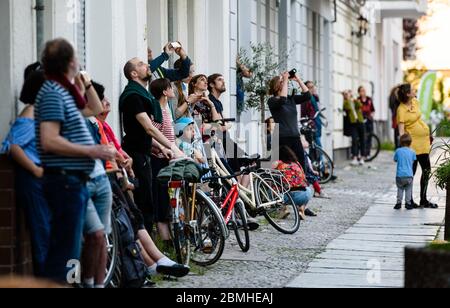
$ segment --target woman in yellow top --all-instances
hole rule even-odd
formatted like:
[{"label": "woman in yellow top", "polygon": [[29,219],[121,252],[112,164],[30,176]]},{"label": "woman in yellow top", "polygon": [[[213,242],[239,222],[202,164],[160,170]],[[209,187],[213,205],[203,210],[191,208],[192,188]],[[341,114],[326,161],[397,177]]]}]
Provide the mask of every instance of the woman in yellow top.
[{"label": "woman in yellow top", "polygon": [[[426,123],[422,119],[422,114],[420,110],[420,106],[418,100],[417,100],[410,84],[404,84],[399,87],[397,93],[398,99],[401,103],[397,112],[397,119],[399,127],[400,136],[401,136],[408,132],[412,138],[412,143],[411,148],[416,152],[417,160],[414,164],[414,174],[416,174],[418,164],[420,164],[422,170],[421,187],[421,195],[420,207],[431,208],[438,208],[438,206],[428,201],[427,196],[427,190],[431,172],[431,167],[430,156],[431,146],[430,129]],[[414,208],[419,208],[419,206],[413,202]]]}]

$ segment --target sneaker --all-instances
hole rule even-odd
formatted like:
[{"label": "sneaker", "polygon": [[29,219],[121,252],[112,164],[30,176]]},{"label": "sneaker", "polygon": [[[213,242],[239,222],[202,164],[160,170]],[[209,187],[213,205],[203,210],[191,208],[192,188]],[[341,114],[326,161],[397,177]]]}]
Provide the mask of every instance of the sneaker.
[{"label": "sneaker", "polygon": [[428,201],[424,201],[426,202],[421,202],[421,206],[424,208],[433,209],[437,209],[440,207],[436,204],[434,204]]},{"label": "sneaker", "polygon": [[247,225],[250,231],[256,231],[260,226],[256,219],[252,218],[248,218],[247,221]]},{"label": "sneaker", "polygon": [[396,207],[395,205],[394,210],[400,210],[402,208],[402,204],[396,204]]},{"label": "sneaker", "polygon": [[360,159],[359,161],[359,165],[362,166],[366,165],[365,164],[365,160],[364,159]]},{"label": "sneaker", "polygon": [[351,163],[352,166],[358,166],[359,164],[359,162],[358,161],[355,157]]},{"label": "sneaker", "polygon": [[190,270],[190,268],[184,265],[179,264],[175,264],[172,266],[158,266],[156,271],[160,274],[178,278],[184,277],[189,274]]},{"label": "sneaker", "polygon": [[317,217],[317,214],[308,208],[305,210],[305,215],[311,217]]},{"label": "sneaker", "polygon": [[414,205],[410,204],[406,204],[406,209],[409,210],[414,210],[415,209]]}]

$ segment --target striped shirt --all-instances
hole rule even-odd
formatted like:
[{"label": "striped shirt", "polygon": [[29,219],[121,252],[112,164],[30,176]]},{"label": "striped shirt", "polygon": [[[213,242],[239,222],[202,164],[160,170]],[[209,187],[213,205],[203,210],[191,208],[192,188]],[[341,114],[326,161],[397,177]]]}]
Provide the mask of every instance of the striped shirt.
[{"label": "striped shirt", "polygon": [[86,157],[70,157],[44,152],[41,145],[40,136],[40,124],[43,122],[57,122],[61,124],[60,135],[73,144],[86,145],[95,145],[94,140],[88,129],[84,118],[77,107],[74,99],[67,90],[57,83],[53,81],[46,81],[39,92],[36,99],[35,113],[36,125],[36,134],[37,148],[41,158],[43,167],[46,168],[59,168],[72,171],[82,171],[88,174],[93,170],[95,163],[93,159]]},{"label": "striped shirt", "polygon": [[[175,143],[175,139],[174,124],[172,113],[169,106],[167,104],[166,108],[162,108],[163,118],[163,123],[158,123],[154,121],[152,121],[153,125],[168,139],[170,143]],[[157,150],[154,146],[152,149],[152,154],[159,158],[164,158],[164,155]]]}]

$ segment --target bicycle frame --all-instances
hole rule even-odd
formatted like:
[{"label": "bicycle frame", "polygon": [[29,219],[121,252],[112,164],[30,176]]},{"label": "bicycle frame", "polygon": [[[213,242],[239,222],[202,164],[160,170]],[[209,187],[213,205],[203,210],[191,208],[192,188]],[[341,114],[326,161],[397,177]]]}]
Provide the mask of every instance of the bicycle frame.
[{"label": "bicycle frame", "polygon": [[223,202],[221,206],[222,210],[226,208],[228,205],[228,208],[224,218],[226,225],[227,223],[227,226],[231,219],[233,212],[234,209],[239,196],[239,189],[237,184],[234,184],[231,189],[226,198]]},{"label": "bicycle frame", "polygon": [[[240,184],[234,179],[228,181],[232,187],[236,187],[238,190],[239,196],[244,203],[248,205],[251,209],[256,210],[261,207],[263,208],[267,208],[279,203],[283,202],[284,198],[283,194],[278,191],[274,190],[271,186],[267,184],[265,180],[259,175],[256,173],[252,172],[249,174],[250,178],[250,188],[246,188]],[[276,200],[270,202],[259,204],[256,199],[255,187],[254,186],[255,179],[259,179],[263,185],[269,189],[269,192],[273,193],[276,198]],[[226,177],[231,175],[223,164],[215,149],[211,148],[211,165],[218,173],[222,177]]]},{"label": "bicycle frame", "polygon": [[[182,181],[169,181],[169,193],[170,203],[173,212],[172,223],[180,223],[181,212],[180,207],[181,199],[181,195],[182,189],[189,193],[189,184]],[[191,223],[196,221],[196,217],[197,197],[199,195],[211,205],[215,205],[211,207],[216,213],[217,217],[222,217],[222,215],[217,207],[214,203],[204,192],[197,188],[197,184],[194,184],[191,190],[192,196],[191,194],[192,199],[189,205],[190,209],[186,209],[191,211],[183,214],[186,219],[184,222],[190,227],[192,227]],[[230,234],[225,222],[226,221],[221,222],[220,227],[226,239]]]}]

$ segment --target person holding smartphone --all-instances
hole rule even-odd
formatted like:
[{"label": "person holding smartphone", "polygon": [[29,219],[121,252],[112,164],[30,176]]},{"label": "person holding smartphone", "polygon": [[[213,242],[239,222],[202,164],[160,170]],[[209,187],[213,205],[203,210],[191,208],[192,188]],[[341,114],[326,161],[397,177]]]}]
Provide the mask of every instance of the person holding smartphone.
[{"label": "person holding smartphone", "polygon": [[[306,170],[304,150],[300,138],[300,132],[298,126],[298,113],[297,106],[305,103],[311,100],[311,94],[308,88],[297,75],[294,70],[290,72],[284,72],[281,76],[277,76],[272,79],[269,84],[269,93],[272,97],[269,99],[268,104],[275,122],[279,124],[280,132],[280,147],[286,146],[292,149],[295,153],[299,160],[299,162],[304,170]],[[293,95],[288,97],[288,88],[289,80],[295,81],[299,86],[303,93],[299,95]],[[272,145],[274,149],[277,145]]]},{"label": "person holding smartphone", "polygon": [[[168,79],[172,82],[181,81],[189,76],[192,63],[186,52],[183,48],[181,42],[174,42],[166,44],[163,49],[163,53],[155,59],[153,59],[153,54],[151,49],[148,49],[148,62],[154,79]],[[174,51],[180,58],[182,62],[180,68],[171,69],[167,69],[162,66],[165,62],[169,60],[170,56]]]}]

